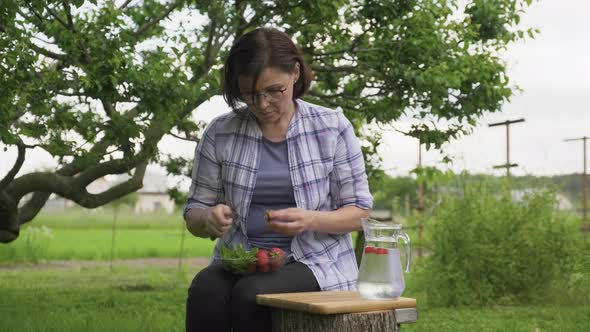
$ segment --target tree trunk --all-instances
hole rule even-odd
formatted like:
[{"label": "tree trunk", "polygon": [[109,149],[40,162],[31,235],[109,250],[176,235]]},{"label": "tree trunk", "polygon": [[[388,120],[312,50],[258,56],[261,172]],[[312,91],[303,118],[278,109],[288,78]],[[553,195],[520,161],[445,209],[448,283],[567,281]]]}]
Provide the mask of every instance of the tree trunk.
[{"label": "tree trunk", "polygon": [[0,191],[0,243],[8,243],[14,241],[18,237],[19,233],[19,219],[18,208],[16,202],[9,197],[4,191]]},{"label": "tree trunk", "polygon": [[272,332],[279,332],[357,332],[361,331],[366,332],[399,332],[399,327],[393,310],[343,314],[332,314],[328,315],[314,314],[304,312],[273,308],[272,311]]}]

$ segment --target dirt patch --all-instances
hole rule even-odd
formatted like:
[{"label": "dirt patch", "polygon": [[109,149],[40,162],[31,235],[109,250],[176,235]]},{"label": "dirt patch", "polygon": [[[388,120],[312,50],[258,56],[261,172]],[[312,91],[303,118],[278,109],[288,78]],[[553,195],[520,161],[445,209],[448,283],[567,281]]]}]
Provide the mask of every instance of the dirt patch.
[{"label": "dirt patch", "polygon": [[[51,261],[35,263],[0,263],[0,271],[17,270],[25,270],[30,269],[37,270],[54,269],[58,268],[71,269],[93,267],[110,267],[110,261],[91,261],[69,260],[65,260],[63,261]],[[140,258],[136,259],[122,259],[113,261],[113,267],[122,267],[147,268],[151,267],[170,268],[174,268],[178,267],[180,262],[178,258]],[[186,258],[182,260],[182,266],[205,266],[209,264],[210,260],[209,258],[198,257],[199,258]]]}]

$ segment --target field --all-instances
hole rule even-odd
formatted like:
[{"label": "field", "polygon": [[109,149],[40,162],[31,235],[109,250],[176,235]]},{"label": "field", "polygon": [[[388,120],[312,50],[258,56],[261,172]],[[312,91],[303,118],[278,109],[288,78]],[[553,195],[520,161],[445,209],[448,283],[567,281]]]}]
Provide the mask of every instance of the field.
[{"label": "field", "polygon": [[[55,214],[42,214],[33,222],[23,228],[23,233],[18,240],[8,245],[0,246],[0,262],[32,262],[52,260],[90,260],[109,261],[111,256],[112,232],[114,216],[114,211],[106,207],[101,210],[90,212],[76,209],[67,213]],[[208,239],[196,238],[186,231],[180,214],[169,215],[162,213],[135,215],[129,211],[124,210],[117,213],[114,249],[114,259],[153,257],[179,257],[182,243],[182,257],[206,257],[212,254],[214,242]]]},{"label": "field", "polygon": [[[19,240],[7,246],[0,246],[0,331],[165,331],[182,331],[184,327],[184,304],[187,288],[193,276],[204,264],[186,262],[181,268],[160,263],[156,260],[146,265],[128,265],[116,264],[112,270],[109,266],[113,211],[104,210],[93,213],[75,211],[60,215],[43,214],[31,224],[34,228],[24,229]],[[415,297],[418,301],[419,319],[417,324],[404,326],[403,331],[590,331],[590,307],[574,303],[568,303],[566,299],[520,306],[500,305],[481,307],[428,307],[426,295],[414,278],[420,271],[420,259],[413,265],[418,269],[405,277],[409,286],[404,296]],[[116,263],[122,259],[150,257],[178,258],[182,231],[180,217],[156,214],[136,216],[121,211],[118,216],[115,249]],[[211,240],[197,239],[185,233],[183,257],[208,257],[214,244]],[[70,264],[63,266],[53,266],[47,263],[54,260],[69,260]],[[82,264],[80,260],[99,262],[94,266]],[[51,231],[43,231],[43,225]]]}]

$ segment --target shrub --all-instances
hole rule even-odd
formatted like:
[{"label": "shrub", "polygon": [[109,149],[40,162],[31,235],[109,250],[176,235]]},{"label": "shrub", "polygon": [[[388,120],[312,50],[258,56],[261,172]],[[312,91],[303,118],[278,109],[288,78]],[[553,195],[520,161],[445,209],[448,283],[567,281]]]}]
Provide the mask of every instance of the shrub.
[{"label": "shrub", "polygon": [[434,251],[426,266],[428,303],[435,305],[483,305],[493,303],[527,302],[542,296],[558,280],[564,276],[570,276],[574,263],[572,252],[574,247],[571,232],[566,231],[566,227],[555,210],[555,196],[553,191],[536,192],[517,200],[512,199],[510,192],[507,188],[499,194],[492,194],[485,185],[465,187],[460,196],[445,198],[435,217],[436,221],[433,227],[432,239]]}]

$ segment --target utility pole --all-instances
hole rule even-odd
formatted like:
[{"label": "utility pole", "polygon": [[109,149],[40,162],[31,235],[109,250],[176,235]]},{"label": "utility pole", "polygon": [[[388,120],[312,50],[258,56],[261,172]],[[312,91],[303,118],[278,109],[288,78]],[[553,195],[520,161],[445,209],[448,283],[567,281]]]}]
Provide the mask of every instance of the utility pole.
[{"label": "utility pole", "polygon": [[581,231],[586,231],[590,230],[590,225],[588,224],[587,213],[587,197],[588,191],[587,168],[586,154],[587,148],[587,141],[590,137],[584,137],[572,139],[565,139],[566,142],[574,141],[578,141],[583,140],[583,175],[582,173],[583,179],[583,199],[582,197],[583,203],[583,223],[581,227]]},{"label": "utility pole", "polygon": [[[418,256],[421,257],[422,255],[422,236],[424,216],[424,186],[423,181],[419,181],[417,191],[418,201],[418,205],[417,209],[419,214],[418,229],[418,243],[420,243],[420,247],[418,247]],[[418,151],[418,167],[421,168],[422,166],[422,145],[419,140]]]},{"label": "utility pole", "polygon": [[510,177],[510,168],[519,166],[515,163],[510,163],[510,129],[509,129],[511,124],[523,122],[526,120],[522,119],[519,119],[517,120],[510,120],[502,122],[495,123],[489,124],[489,127],[504,125],[506,126],[506,163],[503,165],[497,165],[493,167],[496,168],[506,168],[507,176],[508,177]]}]

